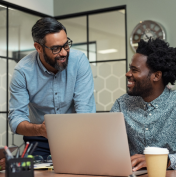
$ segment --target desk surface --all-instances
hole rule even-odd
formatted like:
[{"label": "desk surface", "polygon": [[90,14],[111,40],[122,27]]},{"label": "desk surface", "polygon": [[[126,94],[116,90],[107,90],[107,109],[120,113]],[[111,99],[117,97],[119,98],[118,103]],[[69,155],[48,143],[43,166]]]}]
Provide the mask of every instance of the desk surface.
[{"label": "desk surface", "polygon": [[[61,174],[57,174],[53,172],[55,171],[41,170],[35,170],[34,172],[34,176],[37,177],[92,177],[94,176],[82,175],[75,175]],[[176,170],[169,170],[168,172],[167,170],[166,177],[176,177]],[[0,177],[5,177],[5,172],[3,171],[4,172],[0,172]],[[148,177],[148,176],[146,173],[145,175],[141,175],[140,177]],[[97,175],[96,177],[98,177]]]}]

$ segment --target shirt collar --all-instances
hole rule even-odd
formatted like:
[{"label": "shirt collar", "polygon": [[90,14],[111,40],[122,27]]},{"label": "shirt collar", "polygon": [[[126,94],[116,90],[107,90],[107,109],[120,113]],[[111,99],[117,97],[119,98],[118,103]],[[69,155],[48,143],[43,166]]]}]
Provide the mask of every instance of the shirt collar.
[{"label": "shirt collar", "polygon": [[141,97],[141,102],[143,106],[141,106],[145,109],[148,109],[152,107],[156,108],[156,109],[160,107],[165,101],[166,103],[167,98],[168,99],[170,95],[170,91],[166,86],[165,88],[161,95],[154,100],[150,102],[145,102]]},{"label": "shirt collar", "polygon": [[151,102],[151,106],[152,105],[156,108],[160,107],[163,103],[165,103],[168,98],[169,98],[170,94],[170,88],[169,90],[166,86],[165,88],[161,95]]},{"label": "shirt collar", "polygon": [[55,75],[54,74],[54,73],[48,71],[44,66],[41,61],[39,57],[39,53],[37,51],[37,58],[38,64],[41,70],[49,74]]}]

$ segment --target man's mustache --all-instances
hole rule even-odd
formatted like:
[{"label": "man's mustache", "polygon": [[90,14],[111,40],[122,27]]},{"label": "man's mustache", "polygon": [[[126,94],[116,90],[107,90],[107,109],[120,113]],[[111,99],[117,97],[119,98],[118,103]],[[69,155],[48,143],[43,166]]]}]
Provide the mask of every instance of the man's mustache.
[{"label": "man's mustache", "polygon": [[66,57],[67,59],[67,55],[65,56],[59,57],[55,57],[55,60],[62,60]]}]

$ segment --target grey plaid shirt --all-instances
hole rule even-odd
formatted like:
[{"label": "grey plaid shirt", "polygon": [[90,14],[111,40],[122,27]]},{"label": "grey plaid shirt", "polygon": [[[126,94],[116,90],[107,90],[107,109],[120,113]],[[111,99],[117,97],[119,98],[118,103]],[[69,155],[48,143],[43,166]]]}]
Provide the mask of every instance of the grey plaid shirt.
[{"label": "grey plaid shirt", "polygon": [[144,147],[151,146],[168,148],[169,152],[169,157],[171,162],[170,169],[176,169],[176,91],[171,90],[166,87],[162,94],[156,99],[149,103],[145,102],[141,97],[135,96],[130,96],[126,94],[117,99],[112,107],[111,112],[121,112],[124,114],[127,132],[130,151],[130,155],[139,154],[143,154]]}]

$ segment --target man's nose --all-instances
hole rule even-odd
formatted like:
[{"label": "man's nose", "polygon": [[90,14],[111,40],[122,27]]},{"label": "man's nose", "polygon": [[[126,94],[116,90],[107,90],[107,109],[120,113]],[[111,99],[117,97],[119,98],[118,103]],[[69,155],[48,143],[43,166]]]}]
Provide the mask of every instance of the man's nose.
[{"label": "man's nose", "polygon": [[65,48],[63,46],[59,54],[61,56],[66,56],[67,54],[67,50],[63,49]]},{"label": "man's nose", "polygon": [[126,73],[126,77],[131,77],[132,75],[131,70],[130,70]]}]

